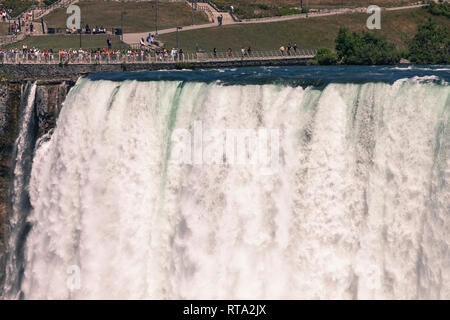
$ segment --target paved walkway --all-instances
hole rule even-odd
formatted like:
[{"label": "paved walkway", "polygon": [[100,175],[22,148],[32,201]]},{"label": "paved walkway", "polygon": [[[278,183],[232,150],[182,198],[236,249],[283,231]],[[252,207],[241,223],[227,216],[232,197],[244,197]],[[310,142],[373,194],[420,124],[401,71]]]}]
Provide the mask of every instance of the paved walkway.
[{"label": "paved walkway", "polygon": [[12,36],[4,36],[0,37],[0,45],[4,45],[22,40],[26,36],[37,36],[45,34],[40,19],[54,10],[63,7],[67,7],[72,4],[78,3],[80,0],[59,0],[51,5],[44,7],[41,9],[35,9],[31,10],[32,16],[28,19],[26,19],[26,13],[28,10],[24,11],[15,18],[10,19],[9,21],[11,25],[16,25],[20,22],[25,22],[25,24],[29,26],[32,21],[33,25],[33,33],[26,33],[26,27],[22,25],[22,32],[16,35]]},{"label": "paved walkway", "polygon": [[[236,22],[231,19],[224,19],[223,25],[236,25],[262,23],[270,23],[301,19],[320,17],[334,15],[357,13],[366,13],[367,8],[348,8],[316,12],[310,12],[308,15],[304,14],[300,14],[277,17],[273,17],[254,19],[245,19],[240,22]],[[136,33],[124,33],[123,37],[123,41],[129,45],[139,43],[140,39],[142,38],[146,39],[149,33],[155,34],[155,31],[151,31]],[[217,27],[217,22],[212,23],[197,25],[186,26],[179,32],[216,27]],[[406,10],[427,6],[427,4],[420,4],[418,5],[414,5],[398,7],[387,8],[383,9],[387,11]],[[158,30],[158,35],[176,32],[176,28],[167,28],[169,29]],[[217,13],[212,7],[205,3],[201,3],[208,6]]]},{"label": "paved walkway", "polygon": [[316,54],[316,50],[305,50],[297,49],[296,51],[292,50],[288,53],[283,53],[279,51],[254,51],[244,54],[236,52],[229,55],[228,52],[207,53],[185,52],[181,58],[175,59],[170,56],[163,56],[148,52],[141,54],[116,53],[110,54],[101,53],[101,54],[85,52],[83,53],[75,52],[77,53],[52,54],[46,55],[42,50],[35,53],[28,52],[24,54],[21,50],[17,51],[12,50],[0,51],[0,64],[58,64],[62,63],[73,64],[121,64],[125,63],[132,64],[164,63],[185,62],[219,62],[242,61],[257,61],[280,60],[312,59]]}]

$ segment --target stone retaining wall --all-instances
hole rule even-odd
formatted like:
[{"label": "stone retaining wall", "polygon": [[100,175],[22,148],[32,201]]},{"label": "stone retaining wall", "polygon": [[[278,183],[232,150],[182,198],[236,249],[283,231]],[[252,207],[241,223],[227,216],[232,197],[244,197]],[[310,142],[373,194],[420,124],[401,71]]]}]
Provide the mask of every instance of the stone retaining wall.
[{"label": "stone retaining wall", "polygon": [[252,66],[274,66],[305,65],[310,64],[311,59],[307,58],[292,58],[288,59],[276,59],[264,60],[260,59],[250,60],[238,60],[206,62],[172,63],[137,63],[115,64],[0,64],[0,72],[14,76],[17,80],[30,79],[39,79],[43,80],[62,79],[68,79],[75,80],[80,76],[92,73],[109,72],[118,72],[141,71],[146,70],[150,71],[163,70],[221,68],[249,67]]}]

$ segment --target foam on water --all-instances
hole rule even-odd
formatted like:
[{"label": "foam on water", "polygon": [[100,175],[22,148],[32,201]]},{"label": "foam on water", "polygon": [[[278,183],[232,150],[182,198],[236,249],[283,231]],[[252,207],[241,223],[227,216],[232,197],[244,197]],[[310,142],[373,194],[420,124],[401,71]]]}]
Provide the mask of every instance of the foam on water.
[{"label": "foam on water", "polygon": [[[25,298],[112,298],[261,299],[296,298],[450,298],[449,207],[450,138],[449,87],[415,80],[394,83],[330,84],[321,89],[274,85],[221,85],[214,83],[168,81],[94,81],[82,78],[68,95],[51,139],[41,144],[34,157],[29,189],[33,210],[28,219],[33,226],[26,243],[26,266],[21,289]],[[274,175],[262,175],[253,164],[224,164],[181,165],[172,161],[170,138],[174,129],[183,128],[194,131],[194,121],[201,121],[204,130],[279,128],[280,166]],[[80,289],[72,290],[67,284],[69,266],[80,268]]]}]

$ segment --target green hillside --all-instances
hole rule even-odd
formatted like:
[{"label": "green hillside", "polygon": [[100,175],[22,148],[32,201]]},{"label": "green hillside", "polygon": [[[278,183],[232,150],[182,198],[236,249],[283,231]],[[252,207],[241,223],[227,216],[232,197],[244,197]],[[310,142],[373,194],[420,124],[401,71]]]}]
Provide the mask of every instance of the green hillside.
[{"label": "green hillside", "polygon": [[[88,24],[92,27],[102,25],[108,29],[117,28],[121,26],[121,12],[127,12],[123,17],[123,22],[124,32],[143,32],[155,29],[155,22],[156,10],[154,2],[116,2],[94,1],[90,0],[77,3],[81,10],[81,18],[83,25]],[[187,4],[178,2],[176,3],[169,3],[159,2],[158,13],[158,23],[160,29],[178,26],[183,26],[192,24],[192,10]],[[57,9],[44,18],[49,27],[65,29],[67,17],[66,9]],[[195,24],[208,23],[208,18],[203,12],[197,11],[194,18]]]},{"label": "green hillside", "polygon": [[[297,42],[298,47],[303,48],[334,47],[334,40],[340,27],[346,27],[352,31],[360,31],[367,30],[366,25],[367,14],[348,14],[304,19],[300,19],[283,22],[260,24],[246,24],[225,26],[200,30],[184,31],[179,34],[180,46],[185,50],[194,50],[197,43],[200,48],[210,51],[215,47],[220,51],[224,51],[229,47],[235,50],[250,46],[255,50],[277,50],[281,45],[285,45],[289,42]],[[369,31],[386,37],[400,48],[406,47],[407,40],[413,37],[419,25],[431,17],[439,24],[450,25],[450,19],[443,16],[433,16],[424,9],[411,9],[398,11],[382,12],[381,29]],[[166,43],[168,47],[174,46],[176,41],[175,34],[167,34],[161,36],[162,41]]]},{"label": "green hillside", "polygon": [[367,7],[370,5],[376,5],[383,7],[402,6],[417,2],[417,0],[275,0],[211,0],[218,8],[225,10],[229,10],[232,5],[235,13],[239,18],[255,18],[273,16],[279,16],[299,13],[300,5],[302,3],[304,9],[328,9],[346,7]]}]

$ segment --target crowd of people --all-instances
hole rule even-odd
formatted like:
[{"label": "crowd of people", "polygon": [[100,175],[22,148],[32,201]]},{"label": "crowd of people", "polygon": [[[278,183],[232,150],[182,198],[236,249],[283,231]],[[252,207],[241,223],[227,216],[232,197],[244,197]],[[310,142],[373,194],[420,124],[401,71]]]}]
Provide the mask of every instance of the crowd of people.
[{"label": "crowd of people", "polygon": [[81,33],[88,34],[105,34],[107,33],[106,29],[102,24],[99,28],[97,25],[93,28],[91,30],[91,27],[87,24],[86,23],[85,27],[78,30],[74,27],[71,29],[66,29],[66,33],[69,34],[73,34],[81,32]]},{"label": "crowd of people", "polygon": [[12,35],[13,34],[19,34],[25,32],[25,34],[31,34],[35,31],[33,23],[33,15],[32,11],[26,11],[21,14],[15,19],[11,19],[10,14],[7,9],[1,7],[0,11],[0,15],[3,22],[9,22],[8,29],[8,34]]},{"label": "crowd of people", "polygon": [[297,44],[295,43],[291,45],[291,43],[288,43],[286,47],[283,45],[281,46],[279,50],[281,55],[284,56],[285,54],[289,56],[289,55],[293,54],[296,55],[297,53]]},{"label": "crowd of people", "polygon": [[154,52],[156,57],[161,61],[182,61],[184,58],[184,53],[182,48],[175,48],[169,49],[159,47],[159,43],[155,39],[154,35],[149,33],[146,39],[142,38],[140,40],[140,50],[149,50]]},{"label": "crowd of people", "polygon": [[[150,33],[145,41],[142,37],[140,43],[140,48],[133,49],[129,48],[125,49],[113,49],[111,37],[107,38],[105,47],[94,49],[63,49],[55,51],[51,49],[28,48],[24,43],[21,49],[0,49],[0,63],[5,62],[13,63],[22,62],[49,62],[76,63],[125,62],[136,62],[155,61],[166,62],[171,61],[176,62],[185,60],[185,54],[182,48],[176,48],[168,49],[159,47],[159,43],[155,39]],[[253,52],[250,46],[246,48],[242,47],[239,54],[234,54],[232,49],[228,48],[226,52],[219,55],[217,48],[213,48],[212,53],[212,58],[244,58],[253,56]],[[297,44],[288,43],[285,48],[283,44],[280,48],[280,55],[297,55]]]},{"label": "crowd of people", "polygon": [[58,50],[48,49],[29,48],[24,44],[21,49],[16,48],[10,49],[0,49],[0,63],[8,62],[13,63],[27,62],[44,63],[49,62],[74,63],[78,62],[81,63],[120,62],[143,62],[151,60],[168,61],[182,61],[184,56],[183,50],[173,48],[172,50],[162,49],[155,52],[143,49],[112,49],[107,47],[95,49],[62,49]]},{"label": "crowd of people", "polygon": [[52,49],[45,49],[43,50],[35,48],[29,48],[24,43],[22,49],[15,48],[11,49],[0,49],[0,62],[4,63],[5,62],[12,62],[33,61],[49,61],[54,59],[53,53]]}]

